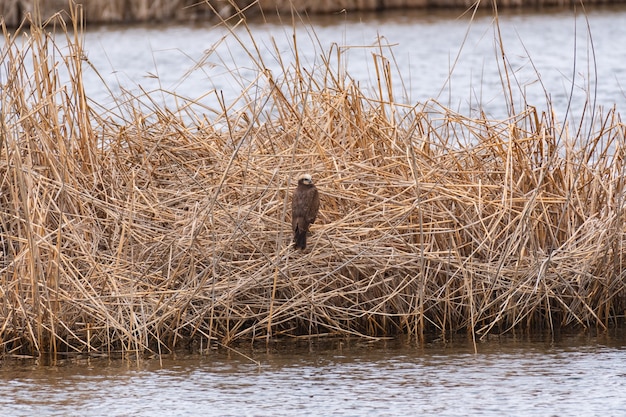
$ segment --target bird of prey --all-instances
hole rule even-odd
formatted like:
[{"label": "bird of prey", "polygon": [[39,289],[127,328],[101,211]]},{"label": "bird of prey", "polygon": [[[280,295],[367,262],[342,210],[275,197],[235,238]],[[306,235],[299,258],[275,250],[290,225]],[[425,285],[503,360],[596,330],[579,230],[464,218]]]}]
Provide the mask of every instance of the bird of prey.
[{"label": "bird of prey", "polygon": [[316,187],[313,183],[312,178],[310,174],[304,174],[299,177],[297,187],[293,193],[292,202],[292,226],[294,237],[294,243],[296,248],[303,250],[306,248],[306,242],[307,234],[310,224],[314,223],[318,213],[320,201],[318,191]]}]

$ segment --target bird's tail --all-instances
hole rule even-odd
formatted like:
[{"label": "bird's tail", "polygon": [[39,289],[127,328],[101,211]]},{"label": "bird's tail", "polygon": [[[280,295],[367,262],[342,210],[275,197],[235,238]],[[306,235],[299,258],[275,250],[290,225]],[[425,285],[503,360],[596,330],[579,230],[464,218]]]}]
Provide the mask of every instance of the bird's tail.
[{"label": "bird's tail", "polygon": [[303,250],[306,248],[306,241],[307,235],[306,230],[302,231],[301,230],[297,230],[294,235],[294,244],[295,248]]}]

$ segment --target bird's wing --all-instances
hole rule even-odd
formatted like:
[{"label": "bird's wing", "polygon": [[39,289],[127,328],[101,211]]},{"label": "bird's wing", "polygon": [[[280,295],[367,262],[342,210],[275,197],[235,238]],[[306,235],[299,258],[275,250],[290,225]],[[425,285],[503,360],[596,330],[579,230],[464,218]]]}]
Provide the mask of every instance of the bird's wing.
[{"label": "bird's wing", "polygon": [[308,209],[307,217],[310,223],[314,223],[318,214],[320,202],[319,199],[319,194],[316,188],[313,188],[310,192],[309,201],[310,203]]}]

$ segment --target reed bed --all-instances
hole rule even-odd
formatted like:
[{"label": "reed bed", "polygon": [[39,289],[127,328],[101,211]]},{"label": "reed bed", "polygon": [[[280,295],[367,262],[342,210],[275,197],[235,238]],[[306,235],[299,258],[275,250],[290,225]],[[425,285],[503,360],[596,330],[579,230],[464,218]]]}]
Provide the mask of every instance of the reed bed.
[{"label": "reed bed", "polygon": [[[529,107],[505,120],[466,117],[430,100],[410,107],[394,101],[390,60],[383,55],[373,56],[380,75],[378,96],[367,96],[342,68],[327,61],[318,67],[305,69],[297,61],[279,74],[264,71],[261,60],[255,86],[264,89],[260,99],[241,94],[247,104],[238,110],[226,107],[199,115],[184,104],[173,112],[151,100],[150,94],[128,97],[114,109],[103,109],[84,95],[81,27],[67,28],[57,19],[57,36],[33,23],[20,43],[4,28],[0,165],[0,344],[3,355],[72,352],[167,352],[187,346],[202,349],[244,341],[316,336],[352,336],[374,338],[407,335],[422,342],[426,337],[464,331],[476,337],[516,330],[541,331],[564,327],[605,329],[623,322],[626,299],[623,182],[625,165],[624,126],[617,111],[596,116],[591,127],[574,131],[559,124],[552,112]],[[321,193],[321,211],[304,253],[291,247],[290,196],[299,173],[311,171]],[[69,81],[61,82],[60,68],[69,73]]]}]

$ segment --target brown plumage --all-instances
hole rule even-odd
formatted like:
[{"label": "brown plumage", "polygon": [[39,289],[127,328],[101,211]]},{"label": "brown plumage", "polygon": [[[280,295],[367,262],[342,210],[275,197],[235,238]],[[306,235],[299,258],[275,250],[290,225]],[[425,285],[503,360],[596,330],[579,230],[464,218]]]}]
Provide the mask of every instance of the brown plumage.
[{"label": "brown plumage", "polygon": [[319,207],[319,195],[317,189],[313,183],[310,174],[304,174],[299,178],[297,187],[293,194],[292,201],[292,227],[294,235],[294,243],[296,248],[304,250],[306,247],[306,239],[310,224],[314,223],[318,213]]}]

